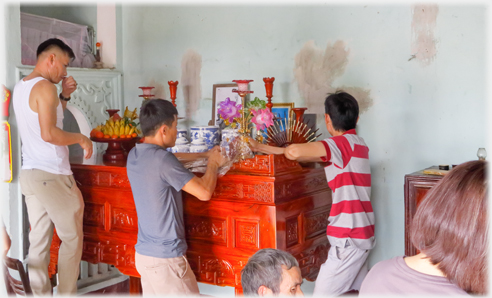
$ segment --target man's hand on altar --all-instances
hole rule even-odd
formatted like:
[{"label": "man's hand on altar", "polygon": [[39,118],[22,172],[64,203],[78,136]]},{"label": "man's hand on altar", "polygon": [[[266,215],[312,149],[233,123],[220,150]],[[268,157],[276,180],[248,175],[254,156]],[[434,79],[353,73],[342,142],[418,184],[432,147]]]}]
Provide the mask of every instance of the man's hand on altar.
[{"label": "man's hand on altar", "polygon": [[219,146],[215,146],[215,147],[210,150],[209,149],[210,154],[208,158],[208,164],[214,164],[219,168],[223,166],[229,160],[227,156],[224,154]]},{"label": "man's hand on altar", "polygon": [[217,145],[215,146],[211,149],[206,152],[205,153],[205,158],[208,158],[206,159],[210,158],[210,157],[213,153],[213,152],[222,150],[219,148],[221,147]]},{"label": "man's hand on altar", "polygon": [[259,145],[260,145],[254,138],[248,137],[248,144],[250,148],[253,152],[257,152],[261,149],[259,149]]}]

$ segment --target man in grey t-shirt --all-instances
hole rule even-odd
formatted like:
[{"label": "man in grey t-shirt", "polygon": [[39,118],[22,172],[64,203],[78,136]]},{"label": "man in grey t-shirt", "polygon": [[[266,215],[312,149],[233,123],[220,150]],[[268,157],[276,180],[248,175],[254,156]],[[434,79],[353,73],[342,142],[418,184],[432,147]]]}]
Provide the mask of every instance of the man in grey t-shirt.
[{"label": "man in grey t-shirt", "polygon": [[154,99],[148,101],[141,107],[140,116],[140,125],[145,138],[144,143],[138,144],[129,152],[127,164],[127,173],[131,186],[138,217],[138,240],[135,246],[135,261],[137,270],[141,276],[143,295],[149,295],[182,294],[186,295],[199,294],[197,281],[185,257],[187,248],[185,237],[182,196],[181,189],[204,201],[210,200],[216,185],[218,168],[224,164],[226,159],[218,149],[213,149],[204,154],[190,154],[191,157],[208,157],[207,169],[203,177],[198,177],[185,168],[174,154],[165,150],[175,145],[177,133],[177,110],[168,100]]}]

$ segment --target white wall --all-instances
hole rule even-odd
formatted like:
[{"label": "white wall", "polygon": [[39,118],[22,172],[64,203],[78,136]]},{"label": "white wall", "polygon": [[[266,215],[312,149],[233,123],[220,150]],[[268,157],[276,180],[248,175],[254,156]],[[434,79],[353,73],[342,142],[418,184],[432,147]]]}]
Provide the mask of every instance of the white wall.
[{"label": "white wall", "polygon": [[[350,86],[369,90],[373,104],[360,118],[357,130],[369,145],[372,174],[372,199],[376,220],[377,247],[371,252],[370,264],[404,253],[404,175],[437,164],[457,164],[475,158],[478,147],[486,147],[486,44],[487,46],[485,5],[460,5],[440,4],[433,32],[438,52],[430,65],[424,66],[416,59],[409,60],[412,54],[412,5],[348,5],[232,6],[141,6],[123,5],[121,22],[125,105],[140,106],[139,86],[154,85],[164,97],[169,99],[167,80],[180,80],[182,74],[181,63],[186,51],[190,49],[201,55],[201,100],[199,109],[187,125],[206,125],[211,115],[212,84],[227,83],[235,79],[254,79],[250,86],[255,95],[265,100],[265,91],[262,78],[275,76],[273,102],[295,102],[296,106],[305,106],[305,99],[299,91],[294,72],[296,55],[310,39],[321,50],[341,39],[350,51],[347,66],[342,75],[333,81],[333,86]],[[178,84],[177,106],[180,114],[184,114],[183,92]]]},{"label": "white wall", "polygon": [[113,3],[101,3],[97,5],[97,21],[98,25],[97,38],[97,42],[101,42],[101,60],[105,68],[113,68],[116,64],[117,59],[116,38],[117,40],[116,31],[116,5]]},{"label": "white wall", "polygon": [[[22,224],[20,217],[22,207],[20,187],[18,180],[18,175],[20,168],[21,159],[20,154],[20,140],[17,132],[17,128],[13,112],[12,105],[10,105],[10,115],[9,122],[11,126],[12,156],[13,179],[11,183],[7,185],[3,185],[1,189],[1,207],[8,206],[8,214],[2,212],[7,230],[12,239],[12,246],[9,255],[13,257],[22,259],[22,249],[20,240],[23,237]],[[2,24],[5,29],[6,50],[3,54],[6,62],[2,67],[6,75],[4,83],[8,89],[12,90],[16,82],[16,74],[15,67],[21,65],[21,48],[20,25],[20,9],[18,4],[7,3],[4,7],[5,18]]]},{"label": "white wall", "polygon": [[[123,70],[125,105],[139,106],[141,102],[139,86],[154,85],[161,96],[169,99],[167,80],[181,80],[181,63],[188,49],[201,56],[201,99],[198,110],[185,125],[206,124],[211,116],[212,84],[227,83],[235,79],[253,79],[251,86],[255,96],[266,99],[262,78],[275,76],[273,102],[295,102],[296,106],[305,106],[305,97],[299,90],[294,73],[295,57],[310,40],[321,50],[338,40],[345,42],[345,49],[349,50],[348,63],[342,74],[333,81],[333,87],[348,86],[367,89],[374,104],[360,116],[358,132],[369,145],[372,170],[373,204],[376,216],[376,235],[378,242],[370,257],[371,264],[404,253],[404,218],[403,191],[404,175],[432,165],[458,163],[476,158],[477,147],[487,147],[490,156],[492,149],[486,136],[487,83],[487,53],[486,14],[484,5],[462,5],[440,4],[434,34],[437,44],[437,55],[430,65],[424,67],[415,59],[410,60],[412,35],[412,5],[395,6],[370,4],[346,5],[233,6],[137,6],[124,3],[116,7],[117,37],[117,69]],[[20,39],[19,4],[10,4],[5,7],[6,45],[6,86],[12,89],[15,83],[15,66],[20,65]],[[11,201],[10,215],[16,215],[20,193],[15,178],[8,193],[2,188],[2,202]],[[203,286],[205,294],[228,295],[231,289]],[[178,85],[177,103],[179,112],[185,114],[182,85]],[[18,149],[18,136],[13,126],[14,151]],[[14,235],[21,230],[13,224],[9,231]],[[312,284],[308,283],[304,287],[308,293],[312,291]],[[14,164],[20,164],[19,157],[14,155]]]}]

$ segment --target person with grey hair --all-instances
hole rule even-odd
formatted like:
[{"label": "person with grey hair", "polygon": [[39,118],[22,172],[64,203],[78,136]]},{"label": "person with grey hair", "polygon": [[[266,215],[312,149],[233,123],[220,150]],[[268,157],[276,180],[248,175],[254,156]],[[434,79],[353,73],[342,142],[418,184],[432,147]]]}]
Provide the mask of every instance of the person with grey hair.
[{"label": "person with grey hair", "polygon": [[241,272],[241,282],[244,296],[271,296],[275,295],[290,296],[303,296],[301,285],[303,281],[298,263],[296,259],[291,254],[287,252],[275,249],[268,248],[257,251],[254,255],[250,257],[246,265]]}]

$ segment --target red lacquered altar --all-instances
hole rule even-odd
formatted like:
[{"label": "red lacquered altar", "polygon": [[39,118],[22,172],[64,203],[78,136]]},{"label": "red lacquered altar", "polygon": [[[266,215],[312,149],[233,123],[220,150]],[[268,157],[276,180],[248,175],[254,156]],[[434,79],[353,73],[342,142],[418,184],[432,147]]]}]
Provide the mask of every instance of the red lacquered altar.
[{"label": "red lacquered altar", "polygon": [[[280,155],[258,155],[235,165],[225,176],[219,178],[212,200],[203,202],[184,192],[184,206],[186,233],[188,246],[187,257],[198,281],[214,285],[235,287],[236,294],[242,293],[240,272],[251,255],[261,248],[275,248],[291,252],[299,262],[303,278],[312,281],[316,279],[320,266],[326,259],[329,246],[326,236],[326,228],[332,201],[322,165],[310,164],[303,166]],[[83,164],[82,158],[71,159],[72,171],[85,200],[83,258],[87,262],[113,264],[123,273],[130,276],[130,292],[141,292],[139,275],[135,268],[134,257],[138,229],[137,216],[124,162],[105,163],[99,155],[95,162]],[[60,239],[55,235],[51,250],[50,275],[55,273]]]}]

